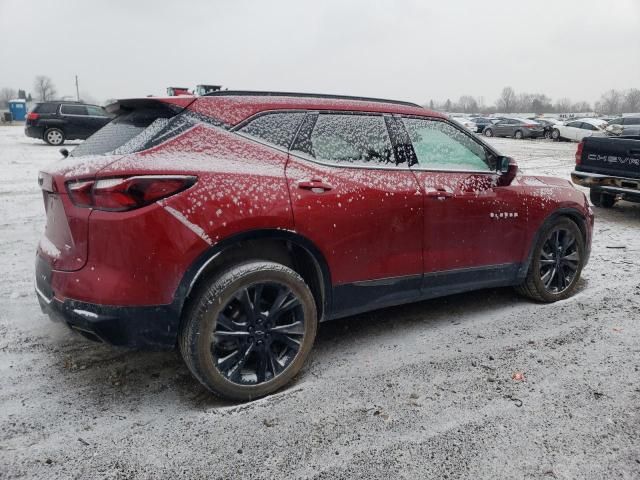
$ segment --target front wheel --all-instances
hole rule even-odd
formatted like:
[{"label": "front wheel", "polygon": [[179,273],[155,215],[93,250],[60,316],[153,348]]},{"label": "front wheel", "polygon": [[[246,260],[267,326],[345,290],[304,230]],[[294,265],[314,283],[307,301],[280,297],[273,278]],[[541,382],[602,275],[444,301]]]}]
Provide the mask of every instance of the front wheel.
[{"label": "front wheel", "polygon": [[546,139],[550,139],[552,138],[552,134],[550,130],[545,130],[544,134],[544,138]]},{"label": "front wheel", "polygon": [[560,140],[560,133],[558,129],[553,129],[551,133],[551,137],[552,139],[557,141]]},{"label": "front wheel", "polygon": [[597,207],[604,208],[612,208],[616,201],[616,196],[611,194],[605,193],[598,190],[590,189],[590,199],[593,205]]},{"label": "front wheel", "polygon": [[486,137],[493,137],[493,130],[490,128],[485,128],[484,132],[483,132]]},{"label": "front wheel", "polygon": [[519,130],[517,130],[514,135],[515,139],[517,139],[519,140],[523,138],[523,132]]},{"label": "front wheel", "polygon": [[575,291],[584,264],[585,254],[584,240],[581,231],[575,223],[567,218],[561,218],[542,230],[536,243],[527,275],[525,281],[516,288],[519,293],[537,301],[548,303],[564,299],[572,295]]},{"label": "front wheel", "polygon": [[203,288],[187,312],[180,334],[179,346],[184,360],[192,374],[210,391],[222,397],[234,400],[247,401],[267,395],[285,386],[299,372],[311,350],[317,330],[317,311],[312,293],[300,275],[284,265],[265,261],[257,261],[238,265],[225,272]]}]

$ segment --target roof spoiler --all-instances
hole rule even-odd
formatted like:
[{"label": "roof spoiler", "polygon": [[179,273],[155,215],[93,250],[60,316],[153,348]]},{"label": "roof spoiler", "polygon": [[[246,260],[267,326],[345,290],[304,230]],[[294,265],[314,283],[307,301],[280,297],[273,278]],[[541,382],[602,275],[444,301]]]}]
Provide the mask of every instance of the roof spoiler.
[{"label": "roof spoiler", "polygon": [[179,113],[193,103],[196,98],[191,96],[183,96],[181,97],[154,97],[127,99],[121,99],[110,104],[105,107],[108,113],[117,115],[139,109],[168,109],[175,114]]}]

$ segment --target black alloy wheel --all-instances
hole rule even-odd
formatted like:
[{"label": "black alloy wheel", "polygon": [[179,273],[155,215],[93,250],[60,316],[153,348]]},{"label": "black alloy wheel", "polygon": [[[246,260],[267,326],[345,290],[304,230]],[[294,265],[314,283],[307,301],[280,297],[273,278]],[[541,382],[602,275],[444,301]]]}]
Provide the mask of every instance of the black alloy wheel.
[{"label": "black alloy wheel", "polygon": [[562,228],[558,228],[553,230],[547,238],[542,247],[539,260],[540,266],[539,273],[541,281],[548,292],[555,294],[560,294],[565,290],[574,282],[581,260],[577,245],[576,238],[573,232]]},{"label": "black alloy wheel", "polygon": [[317,311],[314,296],[303,278],[288,266],[270,261],[255,260],[235,265],[203,282],[186,308],[179,334],[179,346],[183,359],[194,377],[213,393],[225,398],[244,401],[258,398],[274,392],[289,383],[302,367],[312,348],[317,329]]},{"label": "black alloy wheel", "polygon": [[229,381],[239,385],[256,385],[274,378],[289,366],[300,350],[302,338],[305,332],[305,321],[301,301],[286,285],[270,282],[254,284],[240,289],[218,315],[212,340],[211,351],[216,368]]},{"label": "black alloy wheel", "polygon": [[586,259],[585,242],[584,234],[573,220],[566,217],[560,217],[541,229],[532,252],[532,258],[525,279],[516,289],[519,293],[536,301],[549,303],[567,298],[575,292]]}]

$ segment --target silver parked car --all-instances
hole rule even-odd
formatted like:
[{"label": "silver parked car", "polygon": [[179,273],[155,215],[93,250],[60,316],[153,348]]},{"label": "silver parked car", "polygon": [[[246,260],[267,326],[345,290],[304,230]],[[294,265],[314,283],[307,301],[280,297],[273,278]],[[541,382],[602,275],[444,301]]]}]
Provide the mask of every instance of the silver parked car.
[{"label": "silver parked car", "polygon": [[484,128],[483,134],[488,137],[498,136],[499,137],[512,137],[517,139],[530,138],[536,138],[544,136],[544,127],[540,124],[532,120],[520,118],[503,118],[493,125],[490,125]]}]

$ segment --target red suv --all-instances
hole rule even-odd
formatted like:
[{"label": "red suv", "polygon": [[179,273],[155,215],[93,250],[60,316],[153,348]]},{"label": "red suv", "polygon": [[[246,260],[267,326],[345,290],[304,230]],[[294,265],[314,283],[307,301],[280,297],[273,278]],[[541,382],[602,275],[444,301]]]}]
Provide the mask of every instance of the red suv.
[{"label": "red suv", "polygon": [[259,397],[282,387],[300,370],[314,342],[318,322],[389,306],[487,287],[513,286],[536,301],[551,302],[572,295],[590,252],[593,216],[585,196],[564,179],[518,175],[516,163],[441,115],[410,103],[352,97],[224,91],[201,97],[150,98],[118,101],[108,109],[117,117],[73,151],[69,156],[39,173],[48,222],[37,252],[36,289],[43,310],[89,338],[125,347],[178,347],[192,374],[212,392],[225,397],[244,400]]}]

